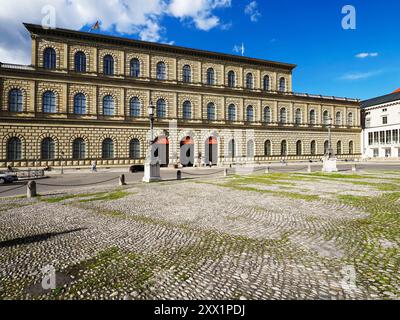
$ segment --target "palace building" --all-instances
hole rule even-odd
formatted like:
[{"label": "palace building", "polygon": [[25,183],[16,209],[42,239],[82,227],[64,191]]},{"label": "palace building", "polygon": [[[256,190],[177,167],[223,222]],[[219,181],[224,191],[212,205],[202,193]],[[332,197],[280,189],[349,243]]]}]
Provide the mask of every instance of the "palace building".
[{"label": "palace building", "polygon": [[400,124],[400,117],[399,113],[400,101],[400,89],[390,94],[378,97],[361,102],[363,131],[362,143],[363,159],[389,159],[398,160],[400,157],[400,140],[399,136]]},{"label": "palace building", "polygon": [[360,104],[358,100],[317,95],[294,93],[292,87],[292,73],[295,65],[161,44],[62,29],[46,29],[39,25],[25,24],[32,38],[32,64],[28,66],[0,63],[0,131],[1,145],[0,166],[26,167],[39,166],[88,166],[94,160],[101,166],[119,166],[144,163],[147,154],[149,137],[149,124],[148,107],[153,103],[155,107],[155,143],[159,148],[158,155],[165,165],[181,161],[183,149],[190,160],[188,165],[201,164],[227,165],[233,163],[263,163],[282,160],[320,160],[328,147],[327,124],[333,119],[332,142],[339,159],[355,159],[361,156]]}]

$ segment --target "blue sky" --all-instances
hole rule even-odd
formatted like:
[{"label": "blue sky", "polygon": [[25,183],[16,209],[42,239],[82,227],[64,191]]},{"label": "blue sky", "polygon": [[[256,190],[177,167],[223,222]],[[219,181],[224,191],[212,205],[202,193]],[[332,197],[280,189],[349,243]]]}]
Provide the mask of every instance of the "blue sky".
[{"label": "blue sky", "polygon": [[[294,91],[365,99],[389,93],[400,87],[400,59],[399,22],[400,2],[395,0],[350,0],[346,1],[334,0],[257,0],[116,0],[110,7],[110,1],[79,0],[40,0],[36,1],[20,0],[2,0],[0,4],[0,62],[29,62],[29,37],[20,25],[23,21],[39,23],[42,17],[41,10],[43,5],[50,3],[57,8],[57,26],[78,30],[87,30],[89,25],[100,19],[102,28],[99,33],[115,34],[137,39],[149,40],[226,53],[232,53],[235,46],[244,43],[246,56],[298,64],[294,72]],[[342,25],[342,7],[349,4],[356,8],[356,30],[343,30]],[[15,5],[18,1],[20,9],[15,14]],[[124,15],[122,10],[129,10]]]}]

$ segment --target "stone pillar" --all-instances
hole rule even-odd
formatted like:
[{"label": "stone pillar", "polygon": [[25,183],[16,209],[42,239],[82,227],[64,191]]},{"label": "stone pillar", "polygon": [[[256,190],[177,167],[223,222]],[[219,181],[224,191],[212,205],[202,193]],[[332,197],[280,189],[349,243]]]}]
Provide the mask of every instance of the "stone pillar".
[{"label": "stone pillar", "polygon": [[121,176],[120,174],[119,181],[119,185],[121,186],[125,186],[126,184],[125,180],[125,176],[123,173]]},{"label": "stone pillar", "polygon": [[36,183],[35,181],[29,181],[27,185],[27,198],[33,198],[37,196]]}]

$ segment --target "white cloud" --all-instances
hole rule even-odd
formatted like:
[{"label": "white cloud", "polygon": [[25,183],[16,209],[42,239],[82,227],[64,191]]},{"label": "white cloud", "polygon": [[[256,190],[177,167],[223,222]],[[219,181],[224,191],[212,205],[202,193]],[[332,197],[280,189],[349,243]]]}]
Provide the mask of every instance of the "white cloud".
[{"label": "white cloud", "polygon": [[382,73],[382,70],[375,70],[377,71],[363,72],[358,72],[350,73],[346,74],[341,77],[340,76],[340,80],[354,81],[359,80],[367,79],[380,74]]},{"label": "white cloud", "polygon": [[43,16],[40,12],[45,5],[52,5],[56,11],[56,27],[78,30],[87,25],[91,25],[100,20],[101,31],[113,31],[123,35],[137,35],[143,40],[170,43],[164,36],[166,30],[161,23],[164,16],[170,16],[193,23],[197,29],[207,31],[221,24],[220,18],[214,14],[214,9],[229,7],[232,0],[117,0],[0,0],[0,62],[30,64],[30,36],[21,23],[25,22],[41,24]]},{"label": "white cloud", "polygon": [[379,56],[379,53],[376,52],[372,53],[371,53],[364,52],[360,53],[354,56],[357,58],[362,59],[364,59],[370,57],[375,57]]},{"label": "white cloud", "polygon": [[201,30],[207,31],[219,25],[220,23],[220,19],[212,13],[214,9],[230,7],[231,5],[231,0],[172,0],[169,6],[169,13],[173,16],[181,19],[182,20],[191,19],[194,23],[196,27]]},{"label": "white cloud", "polygon": [[252,1],[245,7],[245,11],[244,11],[246,15],[250,16],[250,20],[253,22],[257,22],[261,15],[260,11],[258,9],[258,4],[256,1]]}]

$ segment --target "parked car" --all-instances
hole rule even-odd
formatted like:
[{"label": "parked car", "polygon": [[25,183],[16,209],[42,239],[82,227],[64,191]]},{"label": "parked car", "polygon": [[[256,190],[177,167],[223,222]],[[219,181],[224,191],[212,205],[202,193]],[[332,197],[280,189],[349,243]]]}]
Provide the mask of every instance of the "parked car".
[{"label": "parked car", "polygon": [[144,172],[144,165],[135,165],[131,166],[129,170],[131,173]]},{"label": "parked car", "polygon": [[2,171],[1,173],[0,171],[0,185],[2,184],[9,183],[13,183],[13,182],[18,180],[18,178],[16,174],[14,173],[6,172]]}]

